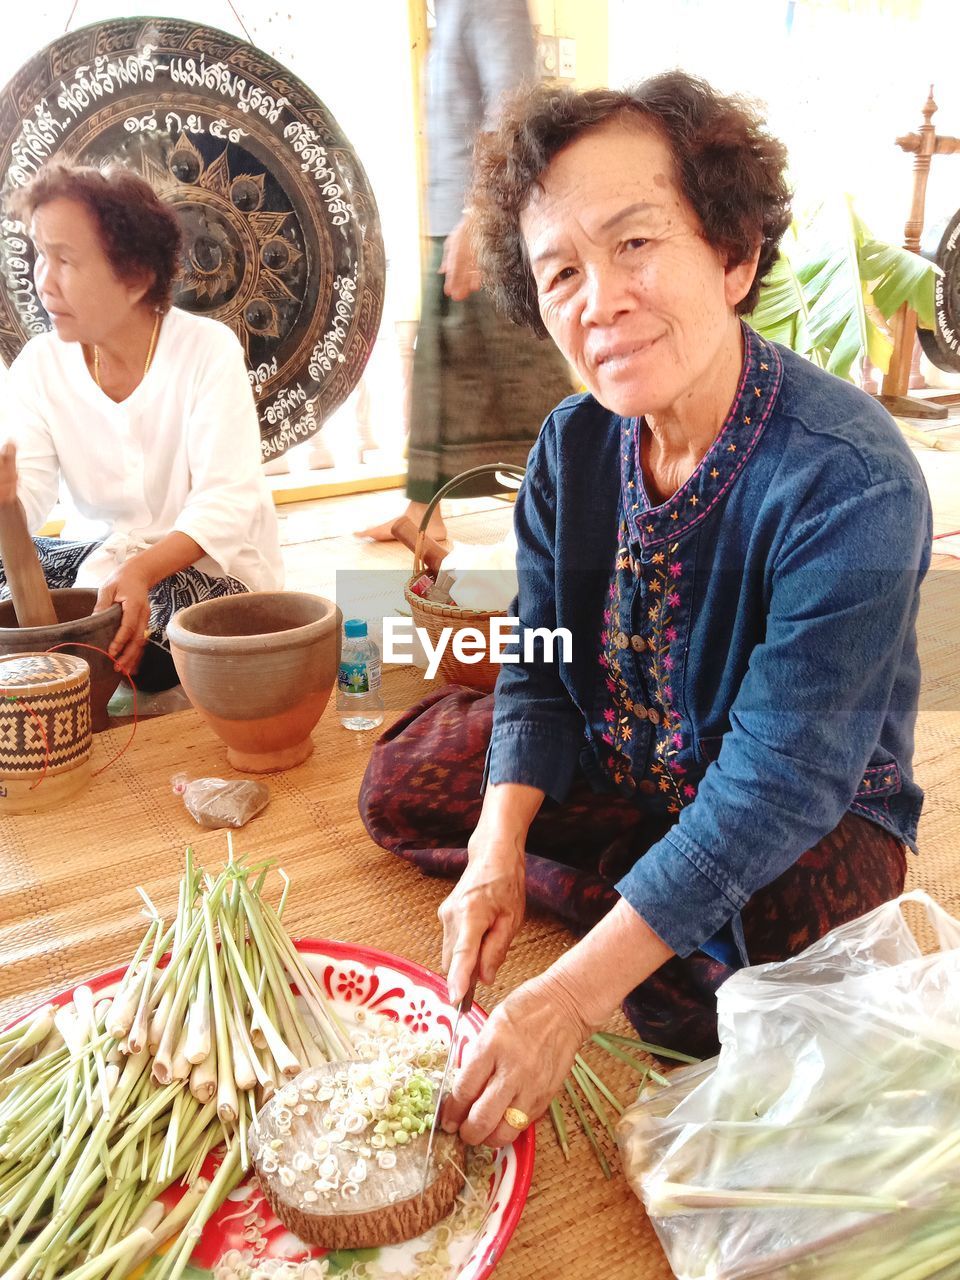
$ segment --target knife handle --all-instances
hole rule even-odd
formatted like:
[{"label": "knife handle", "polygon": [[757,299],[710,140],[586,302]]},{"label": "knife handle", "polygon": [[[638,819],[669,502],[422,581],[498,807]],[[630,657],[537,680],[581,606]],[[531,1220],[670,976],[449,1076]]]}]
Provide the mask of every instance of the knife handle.
[{"label": "knife handle", "polygon": [[459,1003],[458,1007],[460,1014],[467,1014],[472,1007],[476,989],[479,978],[479,965],[474,970],[467,990]]}]

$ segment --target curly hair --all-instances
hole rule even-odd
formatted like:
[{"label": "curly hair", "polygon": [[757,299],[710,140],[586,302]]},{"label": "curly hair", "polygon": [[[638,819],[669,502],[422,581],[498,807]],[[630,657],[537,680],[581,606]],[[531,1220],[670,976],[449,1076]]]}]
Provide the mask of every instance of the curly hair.
[{"label": "curly hair", "polygon": [[153,282],[143,299],[147,304],[165,312],[171,305],[173,283],[179,273],[182,234],[176,213],[158,197],[149,183],[121,164],[113,163],[101,168],[73,164],[59,157],[46,163],[28,183],[7,198],[7,207],[10,213],[28,226],[37,208],[63,197],[81,203],[93,217],[105,255],[117,276],[127,282],[136,282],[145,272],[153,276]]},{"label": "curly hair", "polygon": [[540,84],[521,89],[507,101],[496,130],[479,138],[470,200],[479,262],[486,283],[501,310],[517,323],[547,334],[539,313],[537,292],[520,227],[521,214],[556,154],[592,129],[614,119],[634,119],[663,138],[672,155],[677,185],[700,221],[705,238],[732,268],[749,259],[760,244],[759,262],[752,287],[736,308],[741,315],[753,311],[763,279],[777,258],[779,242],[790,221],[791,194],[785,178],[786,146],[767,132],[757,104],[739,96],[723,96],[704,81],[678,70],[657,75],[627,90],[598,89],[585,92]]}]

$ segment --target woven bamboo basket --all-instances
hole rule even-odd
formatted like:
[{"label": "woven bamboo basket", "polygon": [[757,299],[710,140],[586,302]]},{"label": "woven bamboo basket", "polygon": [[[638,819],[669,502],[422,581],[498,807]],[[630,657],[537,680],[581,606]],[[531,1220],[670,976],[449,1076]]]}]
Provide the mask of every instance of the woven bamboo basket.
[{"label": "woven bamboo basket", "polygon": [[[498,474],[523,479],[524,469],[512,464],[485,464],[468,470],[453,478],[436,493],[427,507],[421,520],[414,555],[413,573],[405,585],[404,592],[415,626],[424,628],[432,643],[436,644],[443,629],[452,627],[457,631],[466,628],[475,628],[485,636],[489,654],[491,618],[507,617],[506,611],[481,612],[425,600],[410,589],[424,571],[423,544],[431,516],[443,498],[475,477]],[[452,652],[452,638],[440,659],[438,673],[441,678],[486,692],[492,692],[500,669],[500,663],[491,662],[487,656],[474,663],[461,662]]]},{"label": "woven bamboo basket", "polygon": [[90,775],[89,757],[91,748],[90,669],[84,658],[58,652],[7,655],[0,659],[0,814],[36,813],[64,802],[86,785]]}]

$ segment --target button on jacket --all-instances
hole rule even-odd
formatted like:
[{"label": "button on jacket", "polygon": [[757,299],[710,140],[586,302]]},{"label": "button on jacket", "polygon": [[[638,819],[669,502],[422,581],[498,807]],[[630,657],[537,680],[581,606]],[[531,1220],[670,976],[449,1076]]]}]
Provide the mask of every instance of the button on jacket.
[{"label": "button on jacket", "polygon": [[567,628],[573,637],[570,661],[547,661],[542,638],[536,641],[537,660],[503,665],[498,682],[486,780],[528,783],[560,802],[580,767],[596,786],[630,794],[642,811],[675,813],[677,821],[617,885],[619,892],[679,956],[699,948],[727,963],[748,963],[739,917],[743,905],[854,811],[914,848],[923,794],[912,777],[913,738],[920,682],[915,630],[920,584],[929,562],[932,513],[921,471],[888,414],[867,395],[744,327],[744,364],[738,393],[718,437],[687,482],[664,504],[649,503],[638,460],[642,421],[617,417],[586,394],[567,399],[546,419],[515,507],[520,630]]}]

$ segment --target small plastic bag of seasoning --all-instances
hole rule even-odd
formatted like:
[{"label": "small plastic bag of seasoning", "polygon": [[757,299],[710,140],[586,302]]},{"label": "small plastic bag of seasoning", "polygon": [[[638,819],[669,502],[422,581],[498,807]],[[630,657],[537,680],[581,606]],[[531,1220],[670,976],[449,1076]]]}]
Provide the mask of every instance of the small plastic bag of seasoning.
[{"label": "small plastic bag of seasoning", "polygon": [[174,793],[182,795],[187,810],[200,826],[210,829],[242,827],[265,808],[270,798],[269,788],[263,783],[250,780],[227,780],[209,777],[188,781],[185,774],[175,775],[171,782]]}]

